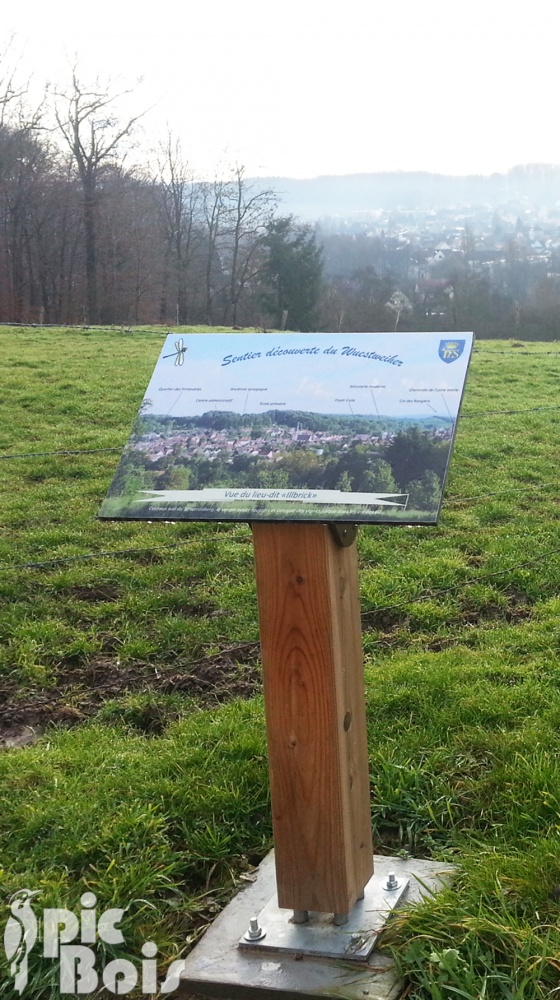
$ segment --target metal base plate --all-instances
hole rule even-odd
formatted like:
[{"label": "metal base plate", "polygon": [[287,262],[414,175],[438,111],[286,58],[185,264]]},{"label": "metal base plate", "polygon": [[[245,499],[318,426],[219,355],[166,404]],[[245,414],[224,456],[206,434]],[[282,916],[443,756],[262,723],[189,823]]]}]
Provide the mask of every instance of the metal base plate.
[{"label": "metal base plate", "polygon": [[[249,927],[250,918],[260,913],[275,893],[276,885],[273,851],[260,865],[254,882],[245,885],[218,916],[186,959],[177,997],[203,996],[217,1000],[329,1000],[336,996],[340,1000],[398,1000],[402,992],[402,984],[388,955],[381,953],[375,948],[366,961],[350,962],[283,952],[274,953],[239,947],[239,939]],[[398,878],[409,878],[410,885],[403,902],[404,907],[416,903],[424,896],[435,892],[450,879],[453,869],[450,865],[427,860],[391,858],[375,855],[375,875],[387,877],[388,871],[395,871]]]},{"label": "metal base plate", "polygon": [[367,960],[380,933],[392,912],[402,899],[409,886],[409,879],[400,879],[398,887],[393,890],[385,890],[386,876],[375,874],[365,887],[363,899],[358,901],[350,913],[348,922],[340,926],[334,924],[332,914],[310,912],[308,923],[297,924],[292,921],[293,911],[279,908],[276,894],[258,915],[258,922],[264,933],[259,940],[249,941],[243,936],[239,943],[239,947],[260,951],[286,952],[303,955],[361,961]]}]

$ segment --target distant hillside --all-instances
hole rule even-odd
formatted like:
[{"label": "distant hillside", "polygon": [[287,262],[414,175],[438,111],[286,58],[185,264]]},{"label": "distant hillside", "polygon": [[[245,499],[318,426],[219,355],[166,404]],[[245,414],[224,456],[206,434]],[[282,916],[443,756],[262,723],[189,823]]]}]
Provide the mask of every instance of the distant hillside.
[{"label": "distant hillside", "polygon": [[175,416],[160,414],[144,414],[137,417],[136,435],[143,433],[173,433],[190,429],[233,430],[246,427],[249,422],[254,429],[265,430],[273,425],[291,427],[311,431],[331,431],[335,433],[377,433],[383,431],[398,432],[420,424],[423,430],[448,429],[453,423],[452,418],[435,414],[415,413],[404,415],[340,414],[324,414],[307,411],[273,409],[256,413],[241,414],[231,411],[208,411],[197,416]]},{"label": "distant hillside", "polygon": [[420,172],[391,172],[334,176],[322,176],[310,179],[299,179],[280,177],[258,178],[253,182],[264,188],[274,188],[282,199],[282,211],[310,220],[333,215],[345,216],[379,210],[412,209],[434,210],[462,205],[501,205],[528,202],[527,207],[551,207],[560,201],[560,166],[534,164],[512,168],[507,174],[475,175],[461,177]]}]

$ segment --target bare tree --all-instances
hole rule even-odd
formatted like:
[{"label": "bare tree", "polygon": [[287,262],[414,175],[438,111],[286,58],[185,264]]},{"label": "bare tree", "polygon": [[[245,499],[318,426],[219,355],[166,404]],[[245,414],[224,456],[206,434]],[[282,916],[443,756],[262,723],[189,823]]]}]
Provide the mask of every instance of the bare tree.
[{"label": "bare tree", "polygon": [[164,233],[165,258],[160,315],[162,322],[166,316],[170,264],[173,271],[177,323],[184,323],[188,321],[192,296],[192,270],[202,239],[201,229],[202,213],[200,185],[196,183],[194,174],[183,155],[180,140],[175,139],[169,134],[166,144],[161,150],[156,181]]},{"label": "bare tree", "polygon": [[213,324],[215,301],[224,284],[224,273],[221,250],[221,243],[223,236],[225,205],[227,194],[227,181],[217,178],[212,182],[205,182],[202,186],[202,198],[205,227],[205,242],[206,246],[205,263],[205,321],[209,326]]},{"label": "bare tree", "polygon": [[13,36],[0,53],[0,281],[2,304],[11,318],[23,319],[29,300],[35,298],[36,290],[29,223],[39,188],[46,174],[48,154],[38,128],[41,117],[41,107],[33,112],[26,106],[24,98],[27,92],[27,83],[20,82],[17,77],[17,57],[13,53]]},{"label": "bare tree", "polygon": [[86,280],[86,303],[85,318],[88,323],[98,322],[97,255],[96,211],[99,194],[99,183],[104,171],[117,163],[123,140],[129,137],[142,114],[121,120],[112,113],[115,103],[131,90],[112,93],[97,80],[91,88],[82,84],[74,66],[71,87],[67,92],[56,92],[55,116],[58,128],[71,153],[79,175],[83,199],[84,248]]},{"label": "bare tree", "polygon": [[14,64],[13,46],[14,40],[13,34],[0,53],[0,127],[5,127],[8,123],[15,107],[20,107],[22,100],[28,89],[28,83],[17,80],[17,57]]},{"label": "bare tree", "polygon": [[277,206],[277,199],[274,191],[262,189],[245,179],[245,167],[237,165],[228,179],[217,178],[212,183],[202,184],[205,230],[206,323],[213,324],[216,304],[221,305],[223,322],[237,324],[242,297],[245,290],[259,274],[264,264],[264,256],[261,252],[264,248],[269,226]]},{"label": "bare tree", "polygon": [[245,177],[245,167],[236,164],[233,178],[227,186],[227,216],[225,246],[228,252],[229,284],[227,300],[225,304],[223,320],[224,324],[230,321],[234,326],[237,322],[240,302],[244,289],[260,272],[264,263],[262,253],[268,230],[278,203],[276,193],[269,189],[261,189],[255,183],[249,184]]}]

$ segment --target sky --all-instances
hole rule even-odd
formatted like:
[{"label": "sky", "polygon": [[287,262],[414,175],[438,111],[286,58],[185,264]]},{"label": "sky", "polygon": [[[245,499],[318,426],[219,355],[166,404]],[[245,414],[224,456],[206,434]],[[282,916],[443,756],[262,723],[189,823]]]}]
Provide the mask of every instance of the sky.
[{"label": "sky", "polygon": [[[442,333],[286,334],[236,334],[232,336],[219,334],[189,335],[179,339],[176,334],[168,335],[145,395],[151,404],[148,413],[193,416],[213,410],[254,413],[283,408],[333,414],[354,414],[455,417],[460,403],[472,342],[472,334],[461,334],[463,349],[458,359],[446,362],[439,356]],[[185,348],[181,364],[177,364],[177,351]],[[297,349],[298,355],[280,353]],[[348,346],[359,354],[347,352]]]},{"label": "sky", "polygon": [[76,60],[83,81],[112,79],[113,89],[134,88],[121,105],[123,115],[145,112],[136,156],[145,154],[163,140],[168,130],[181,140],[185,156],[199,175],[209,177],[224,164],[242,163],[248,176],[308,177],[389,170],[424,170],[453,174],[502,172],[519,163],[560,163],[558,40],[560,33],[560,4],[546,0],[269,0],[169,0],[164,4],[142,4],[135,0],[98,0],[92,5],[69,0],[21,0],[3,12],[0,51],[15,37],[1,68],[16,60],[20,77],[32,78],[32,93],[39,96],[46,80],[63,87]]}]

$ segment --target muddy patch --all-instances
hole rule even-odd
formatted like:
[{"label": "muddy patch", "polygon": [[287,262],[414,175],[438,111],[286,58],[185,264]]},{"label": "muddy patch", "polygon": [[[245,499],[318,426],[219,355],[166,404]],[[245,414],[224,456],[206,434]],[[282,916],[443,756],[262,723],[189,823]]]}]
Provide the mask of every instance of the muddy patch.
[{"label": "muddy patch", "polygon": [[216,618],[227,617],[232,614],[228,610],[217,608],[213,605],[209,603],[192,604],[186,603],[178,603],[169,606],[166,610],[168,614],[173,616],[188,617],[204,617],[214,619]]},{"label": "muddy patch", "polygon": [[0,749],[6,749],[19,748],[33,743],[42,735],[43,729],[40,727],[33,727],[24,725],[10,728],[6,728],[3,732],[0,732]]},{"label": "muddy patch", "polygon": [[194,696],[221,702],[229,700],[233,697],[250,698],[261,688],[261,671],[255,664],[259,648],[257,643],[248,643],[237,647],[232,651],[227,650],[215,656],[202,659],[191,664],[189,670],[167,676],[160,689],[166,692],[182,692]]},{"label": "muddy patch", "polygon": [[407,624],[410,616],[408,612],[402,611],[398,611],[394,612],[388,609],[374,609],[363,612],[361,617],[363,628],[378,631],[385,633],[390,633],[396,630],[403,625]]},{"label": "muddy patch", "polygon": [[104,703],[134,692],[180,693],[194,698],[204,707],[238,698],[248,699],[261,690],[261,673],[258,665],[259,643],[247,642],[226,648],[213,655],[193,661],[175,662],[172,666],[141,662],[122,664],[116,655],[98,656],[61,673],[52,687],[22,692],[14,683],[0,681],[0,747],[23,746],[37,738],[48,724],[75,725],[95,715]]},{"label": "muddy patch", "polygon": [[508,605],[494,604],[488,604],[478,608],[473,608],[466,605],[461,617],[463,622],[470,625],[483,625],[490,622],[513,624],[528,619],[532,614],[532,606],[530,600],[524,595],[516,592],[508,595]]},{"label": "muddy patch", "polygon": [[115,601],[119,596],[119,588],[115,585],[108,583],[94,586],[82,585],[73,585],[65,589],[64,593],[65,595],[87,603],[101,603]]}]

